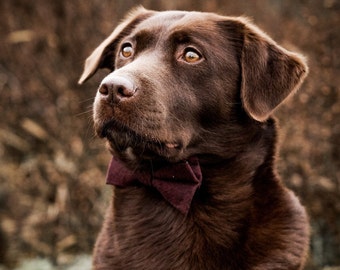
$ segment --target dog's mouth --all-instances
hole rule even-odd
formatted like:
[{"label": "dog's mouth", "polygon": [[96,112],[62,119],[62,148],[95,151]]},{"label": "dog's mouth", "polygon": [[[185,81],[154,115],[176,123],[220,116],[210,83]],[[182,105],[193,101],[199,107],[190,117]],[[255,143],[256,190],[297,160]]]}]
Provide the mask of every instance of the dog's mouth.
[{"label": "dog's mouth", "polygon": [[114,120],[110,120],[110,121],[104,124],[99,128],[95,129],[100,138],[107,138],[111,152],[114,154],[119,155],[129,153],[129,159],[135,158],[142,159],[153,159],[158,157],[167,159],[172,160],[176,160],[179,154],[183,148],[183,144],[178,141],[165,141],[161,140],[154,136],[150,135],[147,133],[143,134],[139,133],[127,126]]}]

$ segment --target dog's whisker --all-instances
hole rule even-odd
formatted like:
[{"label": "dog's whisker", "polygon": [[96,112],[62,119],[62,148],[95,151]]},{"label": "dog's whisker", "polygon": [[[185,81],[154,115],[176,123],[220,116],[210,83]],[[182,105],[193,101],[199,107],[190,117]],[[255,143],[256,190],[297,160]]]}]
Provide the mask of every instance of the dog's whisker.
[{"label": "dog's whisker", "polygon": [[76,117],[80,117],[86,115],[86,116],[89,115],[90,115],[90,116],[92,120],[92,109],[87,111],[86,111],[75,114]]},{"label": "dog's whisker", "polygon": [[93,97],[79,101],[80,104],[86,103],[90,101],[91,101],[92,104],[94,99]]}]

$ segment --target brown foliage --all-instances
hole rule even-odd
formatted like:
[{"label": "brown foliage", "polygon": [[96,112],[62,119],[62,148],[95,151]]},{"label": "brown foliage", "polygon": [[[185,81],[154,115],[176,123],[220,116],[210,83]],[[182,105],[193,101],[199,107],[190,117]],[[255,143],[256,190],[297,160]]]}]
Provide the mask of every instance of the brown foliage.
[{"label": "brown foliage", "polygon": [[64,263],[71,254],[90,251],[102,220],[102,216],[107,204],[106,195],[109,190],[104,184],[105,172],[109,157],[102,142],[94,138],[91,117],[91,106],[101,73],[84,86],[78,87],[77,81],[81,73],[84,60],[102,39],[109,34],[126,11],[137,4],[142,4],[151,9],[192,9],[217,12],[227,15],[246,15],[251,17],[276,40],[289,49],[299,50],[307,55],[310,68],[310,74],[301,90],[276,113],[281,123],[280,173],[286,181],[301,197],[311,216],[313,231],[309,269],[319,269],[322,265],[340,265],[340,202],[339,198],[340,188],[340,131],[339,76],[340,58],[338,46],[340,39],[338,32],[340,5],[338,1],[247,1],[241,2],[216,0],[212,1],[149,1],[46,1],[6,0],[0,2],[0,98],[0,217],[1,221],[0,250],[0,262],[31,256],[41,255],[51,258],[57,263]]}]

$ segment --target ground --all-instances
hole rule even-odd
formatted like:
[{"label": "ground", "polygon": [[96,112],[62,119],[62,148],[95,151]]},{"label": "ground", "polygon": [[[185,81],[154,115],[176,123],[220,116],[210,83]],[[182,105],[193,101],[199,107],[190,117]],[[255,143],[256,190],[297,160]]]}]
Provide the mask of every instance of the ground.
[{"label": "ground", "polygon": [[81,73],[84,60],[103,38],[111,32],[128,9],[139,4],[152,9],[178,9],[211,11],[227,15],[247,15],[285,48],[304,53],[310,67],[310,74],[298,93],[288,100],[276,113],[281,127],[279,161],[278,170],[287,185],[298,194],[309,213],[312,229],[310,256],[306,269],[337,269],[329,267],[340,265],[340,104],[339,100],[340,66],[339,44],[340,4],[338,0],[311,1],[295,0],[233,1],[229,0],[193,1],[188,0],[164,1],[149,0],[139,1],[80,0],[68,1],[36,0],[33,4],[26,0],[2,0],[0,4],[0,116],[0,261],[1,267],[24,269],[22,263],[31,258],[41,258],[48,261],[48,267],[64,265],[74,261],[79,254],[90,254],[106,208],[111,189],[105,185],[105,170],[110,157],[103,142],[95,137],[92,129],[91,106],[98,83],[105,72],[103,70],[84,86],[77,86],[77,80]]}]

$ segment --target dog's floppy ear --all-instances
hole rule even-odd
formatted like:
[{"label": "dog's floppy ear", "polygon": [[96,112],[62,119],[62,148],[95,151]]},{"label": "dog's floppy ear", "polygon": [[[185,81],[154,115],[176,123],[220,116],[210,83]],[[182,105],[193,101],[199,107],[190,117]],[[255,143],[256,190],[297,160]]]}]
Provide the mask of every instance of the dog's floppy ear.
[{"label": "dog's floppy ear", "polygon": [[296,91],[308,73],[308,68],[303,57],[298,54],[290,52],[279,46],[274,41],[255,26],[250,23],[245,19],[241,19],[243,26],[243,47],[241,57],[242,73],[241,96],[244,108],[251,117],[258,121],[265,121],[277,106],[281,103],[292,93]]},{"label": "dog's floppy ear", "polygon": [[78,82],[80,85],[95,74],[98,69],[103,68],[108,68],[112,70],[114,69],[115,48],[122,37],[129,34],[136,25],[150,16],[155,12],[153,11],[147,10],[142,7],[138,7],[130,12],[120,25],[118,25],[115,29],[92,53],[86,60],[84,70]]}]

